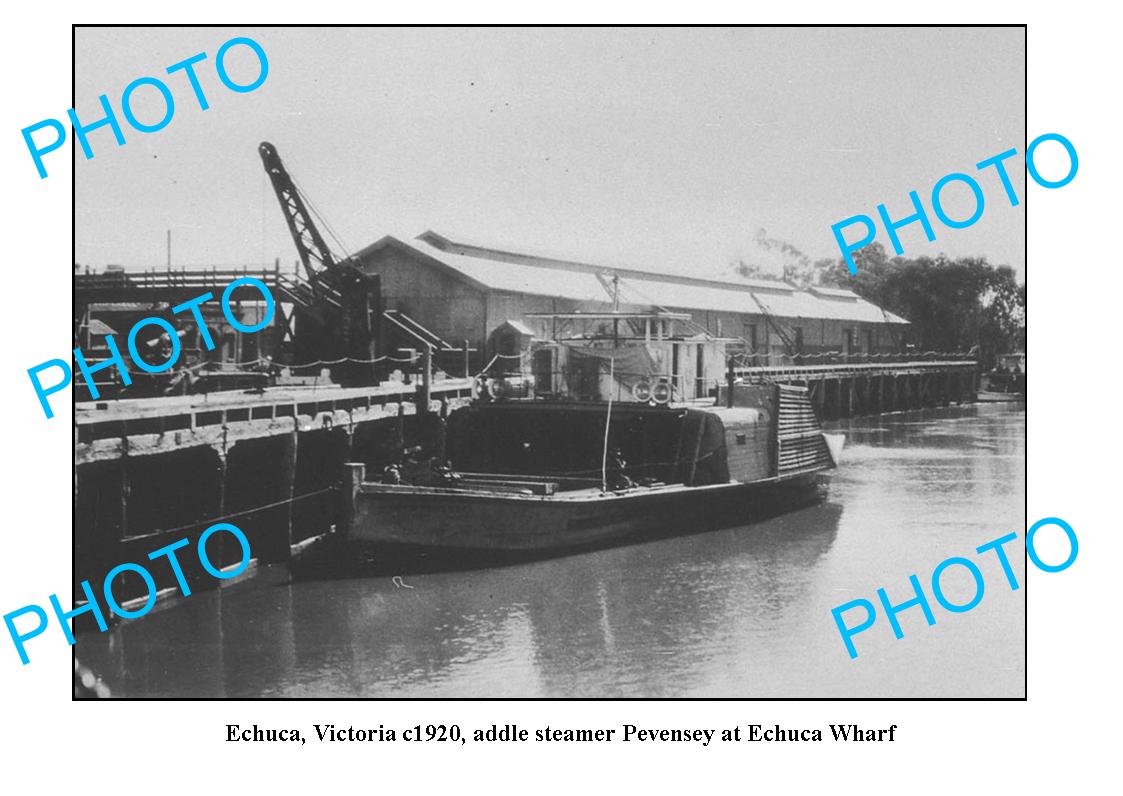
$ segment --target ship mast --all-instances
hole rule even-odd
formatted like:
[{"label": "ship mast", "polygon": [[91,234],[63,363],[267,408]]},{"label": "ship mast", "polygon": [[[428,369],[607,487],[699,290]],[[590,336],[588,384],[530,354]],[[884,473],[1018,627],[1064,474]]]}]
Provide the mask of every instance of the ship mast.
[{"label": "ship mast", "polygon": [[602,493],[607,492],[607,458],[611,417],[613,401],[614,369],[614,354],[610,359],[610,385],[607,405],[604,437],[602,451]]}]

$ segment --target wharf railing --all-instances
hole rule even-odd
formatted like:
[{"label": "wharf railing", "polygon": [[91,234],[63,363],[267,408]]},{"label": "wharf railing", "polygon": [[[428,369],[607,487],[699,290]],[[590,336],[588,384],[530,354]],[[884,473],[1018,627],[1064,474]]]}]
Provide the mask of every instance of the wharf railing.
[{"label": "wharf railing", "polygon": [[[262,420],[273,421],[283,418],[332,416],[337,412],[349,413],[358,410],[380,410],[418,406],[418,385],[392,382],[367,387],[287,388],[269,388],[258,394],[228,392],[177,397],[126,399],[75,403],[76,443],[81,444],[100,439],[120,438],[142,434],[163,434],[174,431],[192,431],[209,427],[224,428],[231,424]],[[469,399],[473,394],[473,380],[460,378],[434,382],[431,387],[431,400],[441,403]]]},{"label": "wharf railing", "polygon": [[945,371],[976,372],[979,364],[974,359],[959,360],[870,362],[862,363],[858,362],[810,365],[786,365],[743,367],[732,367],[733,377],[752,382],[762,382],[807,381],[833,378],[917,375]]}]

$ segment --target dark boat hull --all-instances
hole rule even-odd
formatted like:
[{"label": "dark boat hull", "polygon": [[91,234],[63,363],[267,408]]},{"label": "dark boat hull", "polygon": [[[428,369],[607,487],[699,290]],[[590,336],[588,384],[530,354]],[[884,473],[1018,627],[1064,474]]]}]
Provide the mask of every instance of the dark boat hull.
[{"label": "dark boat hull", "polygon": [[815,471],[749,483],[736,482],[696,487],[672,486],[634,489],[603,494],[593,490],[549,496],[501,495],[464,490],[363,484],[355,496],[353,520],[343,542],[363,550],[367,559],[378,568],[397,571],[422,571],[525,561],[749,523],[821,501],[825,495],[826,472]]}]

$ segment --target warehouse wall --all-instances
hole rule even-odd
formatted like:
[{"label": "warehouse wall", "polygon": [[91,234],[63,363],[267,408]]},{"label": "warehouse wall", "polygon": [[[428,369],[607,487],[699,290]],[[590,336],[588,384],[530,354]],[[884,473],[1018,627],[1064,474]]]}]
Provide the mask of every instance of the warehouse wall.
[{"label": "warehouse wall", "polygon": [[[477,351],[471,355],[472,362],[483,362],[488,356],[487,337],[506,320],[516,320],[541,333],[550,334],[552,323],[526,318],[531,313],[610,312],[611,301],[592,302],[528,294],[481,289],[402,244],[390,242],[362,256],[364,269],[381,275],[384,307],[404,312],[452,344],[460,347],[466,338]],[[844,351],[845,330],[853,330],[852,354],[896,353],[903,330],[890,331],[885,324],[808,318],[772,318],[794,344],[797,328],[802,329],[803,355]],[[671,311],[691,314],[693,323],[715,336],[747,339],[755,326],[757,364],[785,364],[791,361],[787,347],[769,320],[760,314],[665,307]],[[651,307],[621,304],[621,311],[648,311]]]},{"label": "warehouse wall", "polygon": [[[398,309],[456,347],[467,338],[479,352],[485,348],[487,315],[487,296],[485,292],[430,263],[420,256],[392,245],[388,245],[360,258],[365,272],[380,274],[384,309]],[[385,339],[380,345],[380,353],[396,353],[389,349],[404,344],[400,335],[396,336],[383,324]]]}]

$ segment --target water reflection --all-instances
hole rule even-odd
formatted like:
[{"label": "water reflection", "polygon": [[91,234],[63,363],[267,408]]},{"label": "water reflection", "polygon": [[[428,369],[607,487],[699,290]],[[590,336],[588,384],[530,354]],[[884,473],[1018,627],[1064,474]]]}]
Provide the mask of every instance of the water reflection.
[{"label": "water reflection", "polygon": [[840,424],[849,436],[846,466],[836,476],[829,502],[750,525],[517,566],[461,572],[292,582],[283,568],[266,569],[256,580],[227,589],[195,594],[179,607],[79,639],[78,656],[105,679],[116,696],[483,696],[840,696],[953,694],[1016,695],[1022,690],[1024,591],[1006,595],[988,590],[984,606],[931,627],[905,621],[907,639],[869,632],[858,661],[846,658],[828,612],[835,604],[905,583],[908,576],[1021,525],[1024,497],[1024,412],[996,406],[934,411]]},{"label": "water reflection", "polygon": [[[558,695],[662,694],[680,687],[697,662],[748,625],[759,629],[783,625],[785,607],[800,600],[837,533],[842,507],[828,502],[765,523],[518,566],[459,573],[432,574],[395,581],[388,578],[359,578],[291,583],[282,570],[263,572],[254,584],[195,595],[179,607],[80,641],[80,655],[103,673],[116,694],[238,696],[314,695],[329,696],[393,696],[468,687],[481,695],[508,695],[529,684],[535,693]],[[648,672],[652,659],[662,664]]]}]

